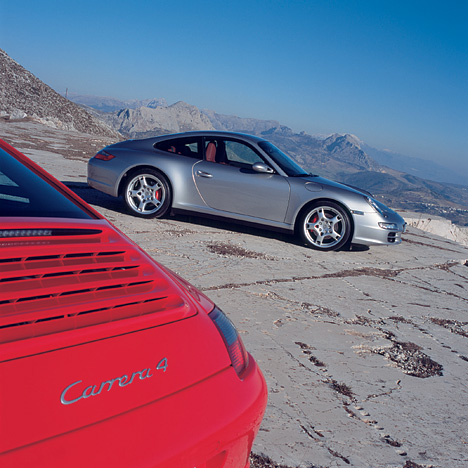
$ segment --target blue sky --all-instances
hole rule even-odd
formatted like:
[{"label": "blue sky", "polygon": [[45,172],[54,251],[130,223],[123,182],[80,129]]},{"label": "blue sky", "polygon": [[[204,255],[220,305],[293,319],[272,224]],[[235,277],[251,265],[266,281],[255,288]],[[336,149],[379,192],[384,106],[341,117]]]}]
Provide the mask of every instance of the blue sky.
[{"label": "blue sky", "polygon": [[0,0],[0,46],[14,59],[56,90],[129,99],[164,97],[170,104],[180,100],[221,113],[264,119],[274,119],[298,132],[326,134],[336,132],[354,134],[372,146],[456,166],[468,174],[468,1],[371,0],[212,1],[153,0],[149,1],[42,1]]}]

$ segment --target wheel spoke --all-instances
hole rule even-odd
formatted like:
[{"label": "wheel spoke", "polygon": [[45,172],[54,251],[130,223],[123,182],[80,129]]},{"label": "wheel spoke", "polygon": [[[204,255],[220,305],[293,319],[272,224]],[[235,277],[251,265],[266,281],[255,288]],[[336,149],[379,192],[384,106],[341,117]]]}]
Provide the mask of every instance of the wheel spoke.
[{"label": "wheel spoke", "polygon": [[320,246],[322,246],[324,242],[325,238],[326,237],[320,234],[318,232],[317,235],[315,239],[315,243]]},{"label": "wheel spoke", "polygon": [[143,212],[145,211],[146,202],[142,199],[139,199],[139,202],[137,207],[138,211]]},{"label": "wheel spoke", "polygon": [[330,223],[331,221],[332,226],[334,226],[342,222],[342,217],[340,215],[336,215],[336,216],[329,220]]},{"label": "wheel spoke", "polygon": [[326,214],[324,209],[322,206],[318,211],[318,217],[319,217],[318,221],[323,222],[327,220]]},{"label": "wheel spoke", "polygon": [[141,189],[133,189],[129,190],[129,195],[132,197],[141,198]]},{"label": "wheel spoke", "polygon": [[147,181],[147,177],[145,176],[141,176],[139,180],[140,182],[141,188],[144,189],[151,187],[148,183]]}]

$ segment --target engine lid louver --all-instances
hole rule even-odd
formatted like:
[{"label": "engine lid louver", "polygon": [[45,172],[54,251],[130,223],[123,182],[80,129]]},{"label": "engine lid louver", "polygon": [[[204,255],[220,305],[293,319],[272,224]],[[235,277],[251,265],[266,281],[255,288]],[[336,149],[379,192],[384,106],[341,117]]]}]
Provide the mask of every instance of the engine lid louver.
[{"label": "engine lid louver", "polygon": [[42,229],[0,229],[0,238],[10,238],[25,237],[29,238],[34,237],[59,237],[74,236],[72,237],[99,234],[103,231],[95,229],[59,229],[61,228],[49,229],[46,228]]},{"label": "engine lid louver", "polygon": [[[76,221],[77,226],[66,226],[41,223],[31,226],[3,226],[0,231],[8,234],[0,238],[0,343],[4,343],[69,330],[165,311],[174,310],[173,320],[185,317],[190,306],[180,292],[158,267],[152,262],[134,245],[116,231],[105,221]],[[99,229],[82,227],[82,223],[99,224]]]}]

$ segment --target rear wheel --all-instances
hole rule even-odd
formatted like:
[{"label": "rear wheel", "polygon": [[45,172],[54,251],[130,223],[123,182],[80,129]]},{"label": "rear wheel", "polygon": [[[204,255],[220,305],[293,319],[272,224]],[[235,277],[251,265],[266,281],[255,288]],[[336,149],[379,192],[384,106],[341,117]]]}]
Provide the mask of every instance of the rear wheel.
[{"label": "rear wheel", "polygon": [[333,202],[321,202],[313,205],[308,208],[301,217],[299,223],[299,232],[302,239],[308,247],[318,250],[327,251],[337,250],[343,247],[347,242],[351,233],[351,225],[349,216],[345,209]]},{"label": "rear wheel", "polygon": [[129,176],[125,184],[123,193],[125,202],[131,213],[138,216],[152,218],[152,217],[159,218],[165,215],[171,207],[171,193],[169,185],[166,178],[156,170],[150,169],[136,171]]}]

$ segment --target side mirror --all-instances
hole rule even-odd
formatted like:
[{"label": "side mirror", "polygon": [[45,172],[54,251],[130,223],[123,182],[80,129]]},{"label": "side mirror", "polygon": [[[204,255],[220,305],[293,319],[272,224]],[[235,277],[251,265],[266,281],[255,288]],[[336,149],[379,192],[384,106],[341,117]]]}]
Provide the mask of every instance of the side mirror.
[{"label": "side mirror", "polygon": [[274,171],[272,168],[265,164],[260,162],[256,162],[258,163],[253,164],[252,168],[255,172],[272,174]]}]

